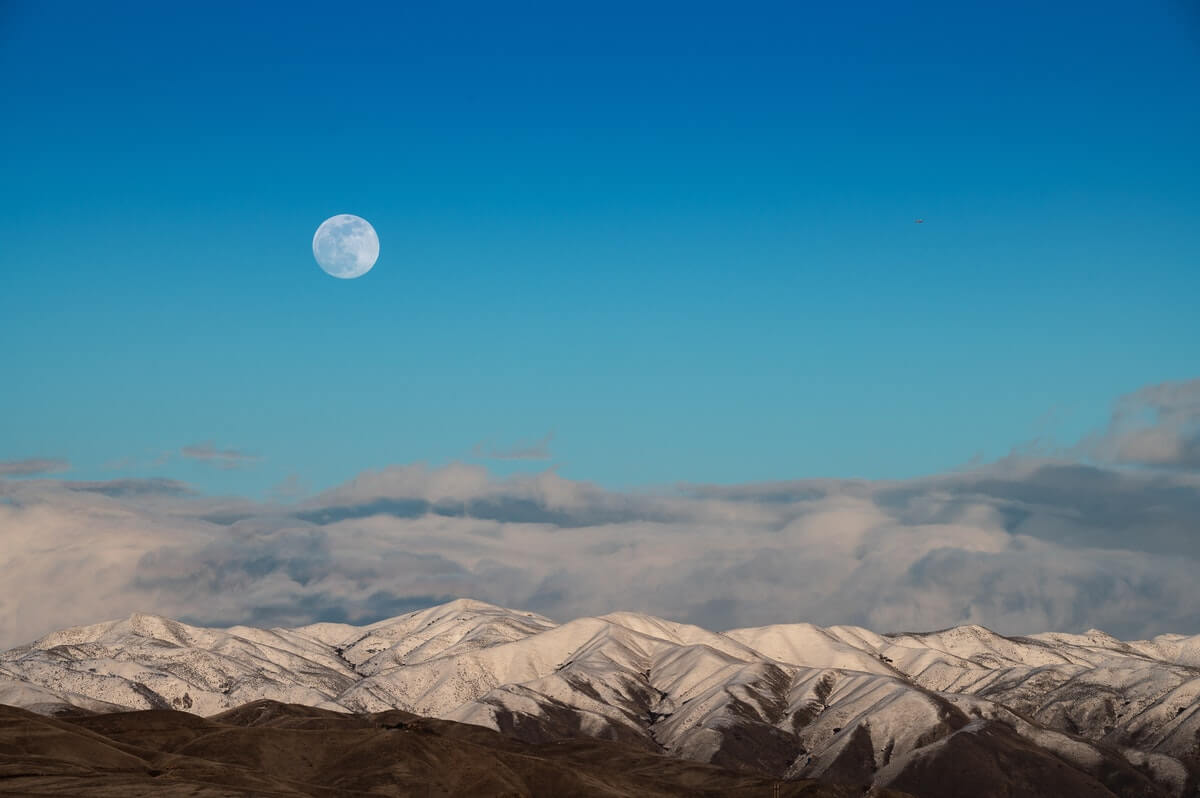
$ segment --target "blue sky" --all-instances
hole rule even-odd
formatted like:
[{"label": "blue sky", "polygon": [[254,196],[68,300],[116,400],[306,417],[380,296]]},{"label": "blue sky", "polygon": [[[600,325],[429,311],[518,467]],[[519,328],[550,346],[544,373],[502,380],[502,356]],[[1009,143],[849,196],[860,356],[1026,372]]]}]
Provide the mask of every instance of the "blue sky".
[{"label": "blue sky", "polygon": [[[0,459],[66,457],[74,479],[169,475],[213,491],[261,495],[291,474],[315,490],[385,464],[473,459],[475,447],[509,449],[553,435],[550,460],[490,463],[493,469],[546,469],[611,486],[825,477],[903,478],[940,471],[1041,438],[1067,445],[1106,421],[1113,400],[1144,385],[1200,374],[1200,79],[1200,14],[1180,3],[831,4],[723,5],[568,4],[363,6],[334,15],[318,4],[14,4],[0,6],[0,353]],[[359,281],[332,280],[312,262],[310,236],[324,218],[345,211],[370,219],[382,240],[379,264]],[[259,456],[227,470],[179,452],[203,442]]]}]

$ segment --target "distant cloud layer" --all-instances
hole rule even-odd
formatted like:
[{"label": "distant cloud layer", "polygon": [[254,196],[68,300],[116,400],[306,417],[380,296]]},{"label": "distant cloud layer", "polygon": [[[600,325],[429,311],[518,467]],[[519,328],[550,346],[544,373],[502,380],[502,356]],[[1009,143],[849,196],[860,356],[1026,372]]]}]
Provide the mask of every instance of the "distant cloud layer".
[{"label": "distant cloud layer", "polygon": [[51,473],[57,473],[69,470],[70,464],[67,460],[55,458],[30,458],[21,460],[0,461],[0,477],[29,476]]},{"label": "distant cloud layer", "polygon": [[[815,480],[723,486],[685,485],[655,492],[617,492],[549,473],[501,478],[476,465],[398,466],[368,472],[317,496],[288,505],[203,497],[168,479],[86,483],[44,480],[0,482],[0,536],[8,556],[0,560],[0,645],[14,645],[61,627],[148,610],[208,624],[298,624],[315,620],[370,621],[457,596],[471,596],[560,618],[631,608],[716,628],[794,621],[859,624],[881,631],[932,629],[971,621],[1008,633],[1099,628],[1126,637],[1200,630],[1200,471],[1187,456],[1196,417],[1196,382],[1146,388],[1119,402],[1111,425],[1088,444],[1097,454],[1079,461],[1014,458],[972,470],[904,481]],[[1157,435],[1181,442],[1175,447],[1128,443]]]}]

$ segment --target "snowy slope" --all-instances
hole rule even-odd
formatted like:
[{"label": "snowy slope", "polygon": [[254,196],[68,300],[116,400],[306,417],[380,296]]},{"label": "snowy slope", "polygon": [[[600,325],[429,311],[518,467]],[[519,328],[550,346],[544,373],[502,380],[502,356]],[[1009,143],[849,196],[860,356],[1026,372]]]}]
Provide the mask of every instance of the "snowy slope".
[{"label": "snowy slope", "polygon": [[761,773],[904,785],[966,756],[983,758],[981,769],[1019,759],[1054,772],[1065,763],[1080,781],[1069,788],[1133,795],[1194,795],[1200,770],[1200,638],[1166,635],[1150,641],[1122,642],[1100,632],[1006,637],[974,625],[921,634],[882,635],[862,628],[787,624],[719,633],[628,611],[559,624],[540,616],[465,599],[364,626],[322,623],[293,629],[201,628],[150,615],[68,629],[0,655],[0,702],[51,714],[70,705],[103,712],[118,708],[174,708],[209,715],[261,698],[352,712],[374,712],[395,708],[494,728],[533,742],[587,735],[618,740],[683,757]]}]

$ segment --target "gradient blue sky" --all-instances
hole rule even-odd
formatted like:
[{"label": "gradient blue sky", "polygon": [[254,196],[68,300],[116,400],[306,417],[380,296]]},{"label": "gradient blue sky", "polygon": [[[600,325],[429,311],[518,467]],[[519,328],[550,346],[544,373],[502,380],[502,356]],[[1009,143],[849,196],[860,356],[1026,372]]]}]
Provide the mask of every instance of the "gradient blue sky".
[{"label": "gradient blue sky", "polygon": [[[1200,374],[1200,14],[1185,2],[971,3],[671,4],[415,4],[331,10],[328,4],[0,4],[0,459],[67,457],[74,479],[169,475],[213,491],[262,494],[291,474],[315,490],[388,463],[472,459],[473,447],[515,448],[553,432],[552,460],[491,465],[499,470],[557,465],[564,476],[618,486],[681,481],[729,482],[826,476],[903,477],[936,472],[1040,438],[1068,444],[1106,420],[1112,400],[1145,384]],[[311,233],[324,218],[343,211],[369,218],[381,236],[381,260],[365,278],[343,282],[324,275],[311,258]],[[260,455],[261,461],[231,471],[179,456],[180,447],[204,442]]]}]

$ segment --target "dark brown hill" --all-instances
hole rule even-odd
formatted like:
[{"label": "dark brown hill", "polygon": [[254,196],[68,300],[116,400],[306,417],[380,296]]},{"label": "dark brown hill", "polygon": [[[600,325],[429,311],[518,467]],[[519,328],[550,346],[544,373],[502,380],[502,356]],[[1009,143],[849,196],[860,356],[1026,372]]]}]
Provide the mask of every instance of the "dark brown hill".
[{"label": "dark brown hill", "polygon": [[[538,745],[520,742],[485,728],[419,717],[398,711],[356,716],[261,700],[209,718],[176,711],[158,710],[51,718],[0,705],[0,795],[75,796],[82,798],[129,798],[133,796],[272,796],[338,798],[353,796],[574,796],[772,796],[774,782],[611,742],[579,739]],[[779,795],[791,798],[847,798],[864,795],[864,788],[796,781],[779,783]],[[871,794],[899,798],[904,793],[881,791]]]}]

